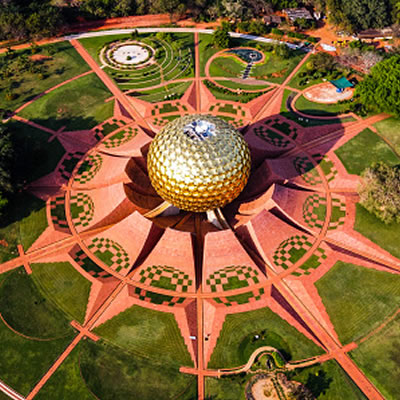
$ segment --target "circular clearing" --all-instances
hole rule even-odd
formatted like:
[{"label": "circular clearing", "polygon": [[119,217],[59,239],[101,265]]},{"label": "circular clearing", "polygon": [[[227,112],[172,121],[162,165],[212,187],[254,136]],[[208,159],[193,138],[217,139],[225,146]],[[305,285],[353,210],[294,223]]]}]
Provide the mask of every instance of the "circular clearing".
[{"label": "circular clearing", "polygon": [[315,85],[307,89],[302,93],[307,100],[318,103],[331,104],[338,103],[339,101],[348,100],[353,97],[353,89],[347,89],[342,92],[338,92],[335,86],[328,82],[326,82],[321,84]]},{"label": "circular clearing", "polygon": [[133,45],[124,45],[119,47],[113,52],[112,57],[117,63],[122,64],[131,65],[141,63],[145,61],[149,57],[149,53],[147,49],[141,46],[131,44]]}]

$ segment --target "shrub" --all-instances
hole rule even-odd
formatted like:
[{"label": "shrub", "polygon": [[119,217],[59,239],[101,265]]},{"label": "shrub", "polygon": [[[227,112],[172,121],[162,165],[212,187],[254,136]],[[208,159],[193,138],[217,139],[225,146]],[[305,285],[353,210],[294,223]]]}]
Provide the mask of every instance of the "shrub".
[{"label": "shrub", "polygon": [[398,223],[400,223],[400,167],[396,166],[389,166],[382,162],[376,163],[362,173],[362,183],[359,189],[360,203],[370,212],[386,224],[396,221]]}]

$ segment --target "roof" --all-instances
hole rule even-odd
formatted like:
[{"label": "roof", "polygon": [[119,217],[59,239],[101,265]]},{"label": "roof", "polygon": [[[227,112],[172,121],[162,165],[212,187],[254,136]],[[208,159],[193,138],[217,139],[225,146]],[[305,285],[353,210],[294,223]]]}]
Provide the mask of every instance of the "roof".
[{"label": "roof", "polygon": [[286,13],[290,20],[294,21],[295,20],[299,18],[309,19],[313,19],[312,15],[311,14],[307,9],[303,7],[304,8],[292,8],[284,9],[283,12]]},{"label": "roof", "polygon": [[329,81],[337,88],[342,89],[349,88],[354,86],[348,79],[344,77],[338,78],[340,79]]}]

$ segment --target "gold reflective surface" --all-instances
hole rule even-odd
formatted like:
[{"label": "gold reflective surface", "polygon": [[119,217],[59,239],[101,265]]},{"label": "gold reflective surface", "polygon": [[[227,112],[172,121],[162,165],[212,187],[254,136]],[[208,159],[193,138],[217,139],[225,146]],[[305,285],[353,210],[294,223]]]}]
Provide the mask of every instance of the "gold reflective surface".
[{"label": "gold reflective surface", "polygon": [[[251,162],[249,149],[241,134],[225,121],[213,116],[196,114],[182,117],[171,122],[160,131],[151,143],[147,159],[149,175],[153,187],[162,198],[180,209],[195,212],[201,212],[224,206],[237,197],[246,185],[250,172]],[[198,132],[192,129],[193,125],[198,126]],[[208,126],[209,130],[204,133],[204,128]],[[189,128],[192,137],[187,133]]]}]

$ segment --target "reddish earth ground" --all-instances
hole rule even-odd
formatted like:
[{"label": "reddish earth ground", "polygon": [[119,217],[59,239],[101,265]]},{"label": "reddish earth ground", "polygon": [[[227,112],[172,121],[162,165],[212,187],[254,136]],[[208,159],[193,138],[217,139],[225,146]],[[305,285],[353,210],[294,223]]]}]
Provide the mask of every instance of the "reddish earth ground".
[{"label": "reddish earth ground", "polygon": [[337,92],[336,88],[329,82],[326,82],[319,85],[315,85],[307,89],[303,93],[304,97],[311,101],[319,103],[332,104],[336,103],[340,101],[351,99],[353,95],[353,90],[351,89],[346,90],[343,92]]}]

